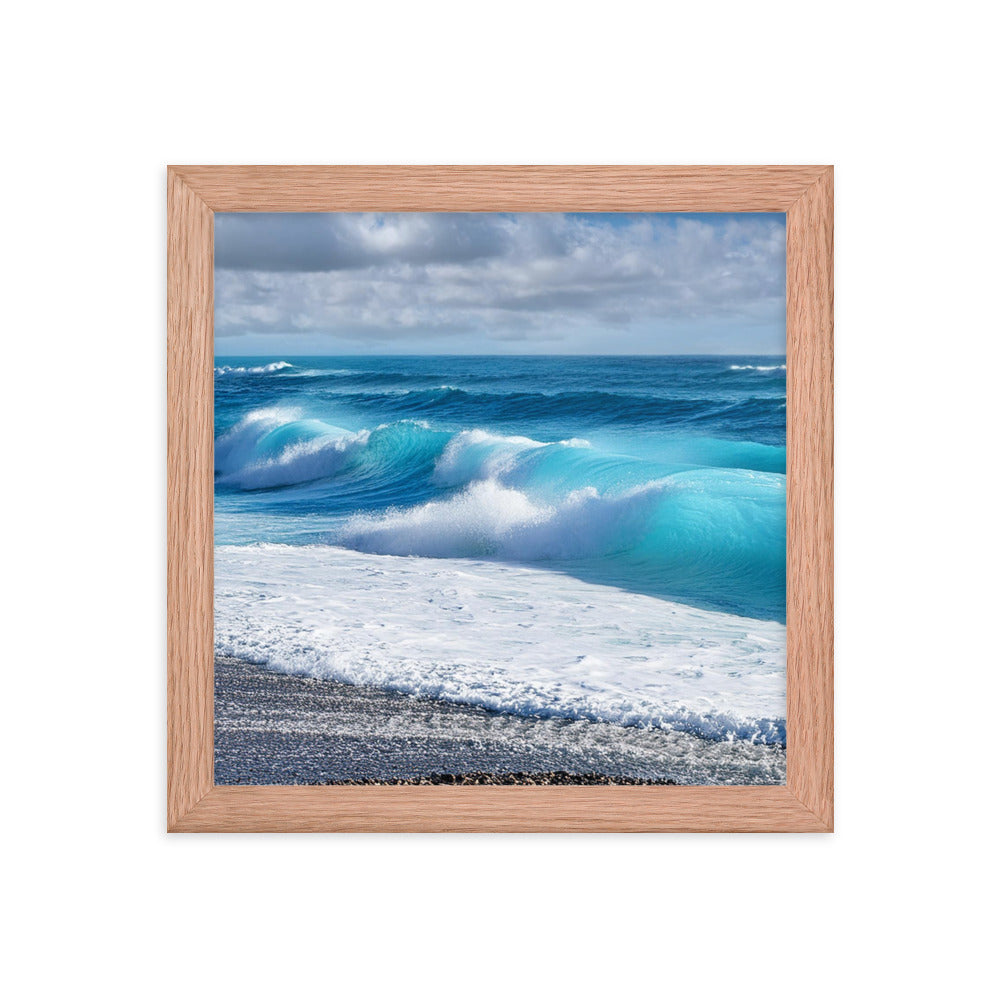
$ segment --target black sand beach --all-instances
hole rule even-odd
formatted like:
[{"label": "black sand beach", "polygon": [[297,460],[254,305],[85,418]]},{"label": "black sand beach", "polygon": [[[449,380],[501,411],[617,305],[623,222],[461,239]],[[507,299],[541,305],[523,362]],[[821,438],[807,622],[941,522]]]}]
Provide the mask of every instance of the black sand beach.
[{"label": "black sand beach", "polygon": [[574,720],[530,718],[382,690],[283,674],[228,657],[215,658],[215,780],[217,784],[291,784],[364,782],[477,783],[592,783],[609,779],[682,784],[784,784],[786,752],[782,748],[737,742],[712,742],[687,734]]}]

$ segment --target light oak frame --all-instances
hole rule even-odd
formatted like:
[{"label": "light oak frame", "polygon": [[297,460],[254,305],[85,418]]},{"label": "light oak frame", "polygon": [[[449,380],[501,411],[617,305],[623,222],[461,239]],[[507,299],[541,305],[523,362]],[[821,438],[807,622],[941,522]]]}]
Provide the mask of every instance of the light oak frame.
[{"label": "light oak frame", "polygon": [[[168,827],[169,831],[668,831],[824,832],[833,830],[833,168],[825,166],[662,167],[658,166],[174,166],[168,168]],[[784,212],[787,225],[787,782],[786,786],[708,787],[216,786],[213,782],[213,317],[214,214],[220,212],[432,211],[531,212],[563,211]]]}]

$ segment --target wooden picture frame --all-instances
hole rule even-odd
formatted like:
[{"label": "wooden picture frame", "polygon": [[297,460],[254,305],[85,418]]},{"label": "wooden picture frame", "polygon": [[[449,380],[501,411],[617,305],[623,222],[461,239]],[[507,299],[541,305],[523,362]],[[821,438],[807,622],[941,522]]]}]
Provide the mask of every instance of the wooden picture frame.
[{"label": "wooden picture frame", "polygon": [[[168,168],[168,827],[169,831],[829,831],[833,830],[833,168],[825,166],[664,167],[660,166],[173,166]],[[213,235],[214,212],[438,211],[570,212],[784,212],[787,228],[787,783],[783,786],[442,787],[438,786],[216,786],[213,782]]]}]

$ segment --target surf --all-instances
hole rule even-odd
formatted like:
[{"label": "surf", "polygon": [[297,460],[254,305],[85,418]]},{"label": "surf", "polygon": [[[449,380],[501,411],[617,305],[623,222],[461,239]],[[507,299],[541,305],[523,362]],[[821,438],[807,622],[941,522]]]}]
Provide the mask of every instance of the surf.
[{"label": "surf", "polygon": [[597,721],[627,727],[681,730],[708,740],[737,740],[781,746],[785,743],[785,631],[779,624],[693,608],[578,580],[537,567],[521,567],[464,559],[404,558],[366,554],[329,546],[220,546],[216,551],[216,648],[219,653],[250,660],[274,670],[403,692],[521,715]]}]

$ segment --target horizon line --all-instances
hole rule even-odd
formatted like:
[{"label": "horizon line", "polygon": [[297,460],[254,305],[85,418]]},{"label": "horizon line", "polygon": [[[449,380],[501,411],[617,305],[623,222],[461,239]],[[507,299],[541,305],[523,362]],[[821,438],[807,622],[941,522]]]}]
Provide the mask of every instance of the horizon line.
[{"label": "horizon line", "polygon": [[[473,357],[496,358],[510,357],[523,358],[532,357],[547,358],[594,357],[654,357],[722,358],[731,357],[787,357],[787,351],[782,353],[759,352],[720,352],[698,353],[685,352],[643,353],[602,353],[592,352],[556,353],[531,353],[527,354],[507,353],[495,354],[479,353],[439,353],[435,352],[421,353],[351,353],[347,354],[284,352],[279,352],[291,357],[335,358],[366,357],[397,357],[402,358],[435,357],[468,358]],[[278,353],[255,354],[236,353],[213,353],[214,358],[278,358]]]}]

